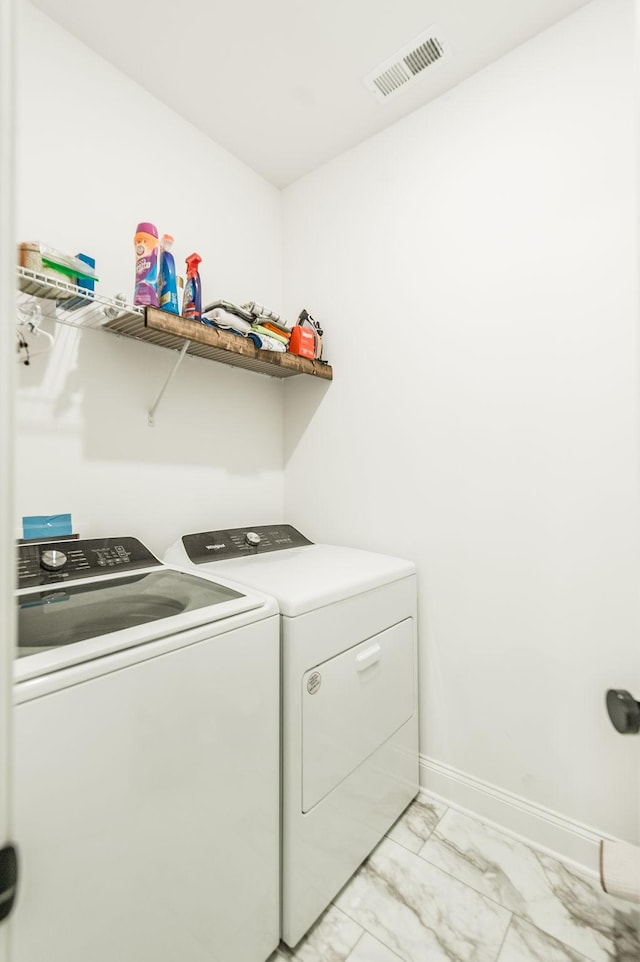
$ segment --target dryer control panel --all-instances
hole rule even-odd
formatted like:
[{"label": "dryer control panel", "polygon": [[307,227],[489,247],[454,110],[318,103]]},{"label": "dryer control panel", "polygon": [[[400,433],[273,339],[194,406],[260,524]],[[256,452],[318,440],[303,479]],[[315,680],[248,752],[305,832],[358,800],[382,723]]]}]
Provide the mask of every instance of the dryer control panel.
[{"label": "dryer control panel", "polygon": [[201,564],[219,560],[226,560],[310,545],[313,543],[291,526],[283,524],[221,530],[185,535],[182,539],[185,550],[192,563]]},{"label": "dryer control panel", "polygon": [[110,574],[120,571],[151,567],[162,564],[140,541],[131,537],[122,538],[50,541],[19,544],[17,550],[18,588],[25,588],[38,585]]}]

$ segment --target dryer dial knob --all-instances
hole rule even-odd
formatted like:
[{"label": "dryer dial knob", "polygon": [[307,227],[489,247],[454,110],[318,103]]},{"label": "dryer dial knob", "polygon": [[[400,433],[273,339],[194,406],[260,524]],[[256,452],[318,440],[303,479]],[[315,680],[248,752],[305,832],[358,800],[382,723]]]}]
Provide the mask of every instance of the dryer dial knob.
[{"label": "dryer dial knob", "polygon": [[55,571],[63,567],[67,561],[67,556],[62,551],[51,549],[42,552],[40,560],[42,567],[48,570]]},{"label": "dryer dial knob", "polygon": [[245,540],[247,544],[253,547],[257,547],[260,543],[262,539],[258,533],[251,531],[247,531],[245,535]]}]

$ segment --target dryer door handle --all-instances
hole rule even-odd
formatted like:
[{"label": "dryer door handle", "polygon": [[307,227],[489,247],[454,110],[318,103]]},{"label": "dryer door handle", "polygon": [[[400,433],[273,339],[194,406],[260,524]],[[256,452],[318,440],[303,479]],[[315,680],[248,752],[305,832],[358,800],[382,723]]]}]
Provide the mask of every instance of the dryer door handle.
[{"label": "dryer door handle", "polygon": [[362,652],[356,655],[355,660],[356,670],[359,672],[363,671],[379,661],[381,654],[381,646],[378,644],[374,644],[373,646]]}]

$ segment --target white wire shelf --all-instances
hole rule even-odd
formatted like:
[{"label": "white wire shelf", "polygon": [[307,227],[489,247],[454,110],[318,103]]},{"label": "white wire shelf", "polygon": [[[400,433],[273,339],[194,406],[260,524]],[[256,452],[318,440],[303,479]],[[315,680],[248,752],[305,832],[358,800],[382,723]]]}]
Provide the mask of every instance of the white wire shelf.
[{"label": "white wire shelf", "polygon": [[44,315],[69,326],[87,329],[99,329],[114,321],[124,322],[137,321],[144,324],[144,308],[128,304],[122,299],[108,298],[98,293],[88,294],[73,284],[19,266],[17,270],[18,280],[18,306],[21,313],[26,312],[33,303],[32,298],[41,298],[56,304],[51,313],[47,311]]}]

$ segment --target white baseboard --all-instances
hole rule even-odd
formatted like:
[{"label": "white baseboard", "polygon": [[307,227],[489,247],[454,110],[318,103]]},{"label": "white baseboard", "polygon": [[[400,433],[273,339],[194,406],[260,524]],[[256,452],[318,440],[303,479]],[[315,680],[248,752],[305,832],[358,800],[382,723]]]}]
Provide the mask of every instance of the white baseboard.
[{"label": "white baseboard", "polygon": [[420,786],[425,793],[448,806],[491,822],[502,831],[534,848],[561,860],[579,872],[592,878],[599,878],[599,842],[610,837],[552,810],[523,798],[431,758],[420,755]]}]

